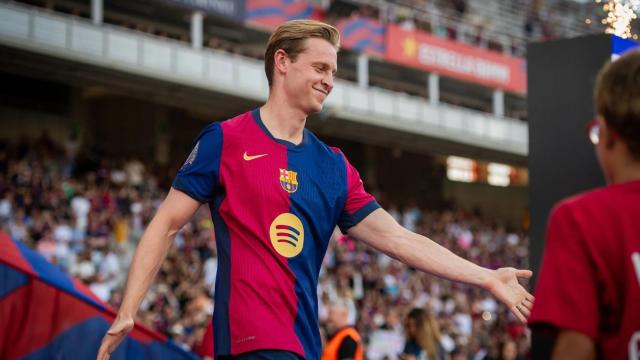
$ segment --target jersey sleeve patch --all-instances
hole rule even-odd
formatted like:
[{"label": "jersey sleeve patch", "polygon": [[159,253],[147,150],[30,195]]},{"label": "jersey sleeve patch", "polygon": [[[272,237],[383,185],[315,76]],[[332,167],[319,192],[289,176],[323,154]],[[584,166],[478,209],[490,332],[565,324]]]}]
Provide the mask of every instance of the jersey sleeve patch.
[{"label": "jersey sleeve patch", "polygon": [[173,182],[172,187],[185,193],[194,199],[202,203],[211,202],[214,198],[218,187],[220,162],[222,149],[222,129],[218,123],[214,123],[203,130],[198,136],[195,141],[191,152],[177,174]]}]

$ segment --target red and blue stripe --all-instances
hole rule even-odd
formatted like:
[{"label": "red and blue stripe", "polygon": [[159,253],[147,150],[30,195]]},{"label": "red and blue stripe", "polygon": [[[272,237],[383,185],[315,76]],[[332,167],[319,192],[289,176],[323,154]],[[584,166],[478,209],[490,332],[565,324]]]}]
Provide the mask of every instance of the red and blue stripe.
[{"label": "red and blue stripe", "polygon": [[362,17],[352,17],[338,22],[337,27],[341,34],[341,45],[346,48],[361,52],[383,56],[385,50],[384,41],[385,29],[383,25],[374,19]]},{"label": "red and blue stripe", "polygon": [[272,29],[289,20],[302,19],[314,19],[319,20],[319,8],[303,0],[247,0],[245,4],[245,19],[247,22],[263,26]]},{"label": "red and blue stripe", "polygon": [[[22,243],[11,240],[7,234],[0,232],[0,306],[0,359],[95,358],[103,337],[116,315],[110,307],[99,299],[81,282],[68,276],[61,270]],[[151,359],[199,359],[196,355],[182,349],[165,337],[137,324],[134,329],[112,355],[112,359],[146,358]]]}]

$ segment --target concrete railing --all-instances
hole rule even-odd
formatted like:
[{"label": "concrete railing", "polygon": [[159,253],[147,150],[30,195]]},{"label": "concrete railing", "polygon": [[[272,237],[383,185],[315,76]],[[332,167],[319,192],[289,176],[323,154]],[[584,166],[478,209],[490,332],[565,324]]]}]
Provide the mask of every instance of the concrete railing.
[{"label": "concrete railing", "polygon": [[[268,87],[262,61],[209,49],[195,50],[183,43],[143,33],[108,25],[95,25],[85,19],[52,13],[24,5],[0,2],[0,44],[47,55],[104,67],[240,97],[261,101],[265,100],[268,94]],[[425,99],[374,87],[363,88],[351,82],[336,79],[335,88],[327,100],[327,107],[336,117],[432,136],[518,155],[526,156],[528,148],[528,129],[526,124],[518,120],[499,117],[454,106],[429,104]]]}]

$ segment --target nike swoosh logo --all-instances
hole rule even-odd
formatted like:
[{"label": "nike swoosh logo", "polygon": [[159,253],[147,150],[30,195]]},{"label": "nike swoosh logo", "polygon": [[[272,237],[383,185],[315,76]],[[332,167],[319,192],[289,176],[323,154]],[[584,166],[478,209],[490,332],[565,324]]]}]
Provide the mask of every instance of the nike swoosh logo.
[{"label": "nike swoosh logo", "polygon": [[243,158],[245,161],[249,161],[263,157],[268,155],[268,154],[250,155],[248,155],[246,151],[245,153],[244,151]]}]

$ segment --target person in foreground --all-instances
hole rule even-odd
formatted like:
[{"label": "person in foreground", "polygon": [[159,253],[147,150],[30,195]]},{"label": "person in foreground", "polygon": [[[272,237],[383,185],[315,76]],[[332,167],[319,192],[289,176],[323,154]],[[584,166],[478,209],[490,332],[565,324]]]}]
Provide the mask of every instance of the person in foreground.
[{"label": "person in foreground", "polygon": [[169,192],[142,237],[132,261],[123,301],[116,319],[104,337],[97,358],[107,360],[134,325],[134,317],[177,233],[203,203],[209,205],[214,223],[218,258],[218,274],[215,287],[214,336],[215,358],[268,359],[320,359],[321,341],[318,324],[317,285],[320,267],[335,225],[350,236],[416,269],[441,277],[478,286],[488,290],[506,305],[518,319],[525,322],[533,303],[533,297],[518,283],[518,278],[530,278],[531,271],[511,268],[485,269],[461,258],[429,239],[402,228],[365,190],[358,173],[339,149],[327,146],[305,127],[307,116],[320,111],[326,98],[332,91],[337,65],[339,34],[333,26],[314,21],[296,20],[282,24],[270,37],[265,54],[265,69],[270,89],[268,100],[263,106],[223,122],[215,122],[205,128],[195,140],[193,150],[178,173]]},{"label": "person in foreground", "polygon": [[605,65],[598,76],[594,93],[596,119],[588,124],[588,133],[608,185],[561,201],[552,211],[547,231],[546,245],[536,292],[537,299],[530,318],[530,325],[533,331],[532,354],[533,359],[640,359],[640,91],[640,52],[635,51]]}]

